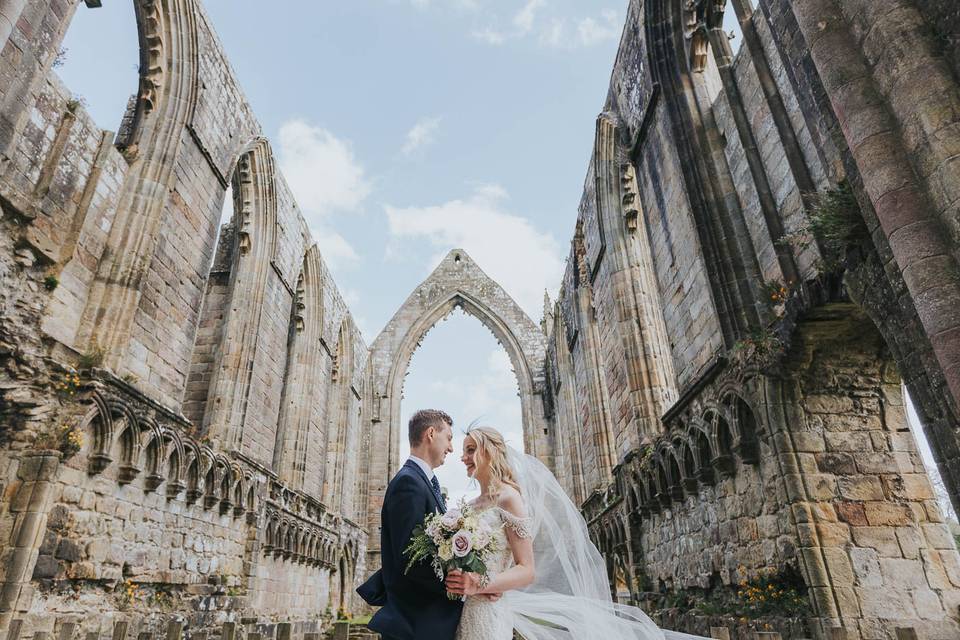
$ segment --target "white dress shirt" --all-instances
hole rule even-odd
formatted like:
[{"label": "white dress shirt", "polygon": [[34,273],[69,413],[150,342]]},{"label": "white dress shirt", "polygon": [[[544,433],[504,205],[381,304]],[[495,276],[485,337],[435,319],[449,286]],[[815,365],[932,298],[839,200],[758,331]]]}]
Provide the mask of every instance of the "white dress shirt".
[{"label": "white dress shirt", "polygon": [[432,480],[435,474],[431,466],[425,461],[415,456],[410,455],[409,460],[414,462],[416,464],[422,469],[428,480],[432,482]]}]

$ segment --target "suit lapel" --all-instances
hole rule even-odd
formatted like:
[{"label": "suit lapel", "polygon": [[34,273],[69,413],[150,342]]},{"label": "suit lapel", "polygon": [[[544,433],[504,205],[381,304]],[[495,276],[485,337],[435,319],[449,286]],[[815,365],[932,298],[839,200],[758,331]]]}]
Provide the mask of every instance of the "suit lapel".
[{"label": "suit lapel", "polygon": [[435,506],[437,511],[441,512],[445,511],[439,502],[434,492],[432,484],[418,464],[408,459],[405,464],[404,467],[411,469],[419,476],[426,485],[430,496]]}]

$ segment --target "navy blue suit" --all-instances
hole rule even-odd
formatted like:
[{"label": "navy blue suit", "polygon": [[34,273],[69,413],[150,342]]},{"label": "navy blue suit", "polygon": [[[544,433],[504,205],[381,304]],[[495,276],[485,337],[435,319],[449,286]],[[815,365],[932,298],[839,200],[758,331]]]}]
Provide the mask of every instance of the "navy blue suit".
[{"label": "navy blue suit", "polygon": [[462,601],[447,599],[445,586],[425,561],[404,572],[409,559],[403,553],[411,540],[413,529],[423,521],[427,513],[443,511],[443,506],[437,498],[427,477],[417,464],[409,459],[388,485],[381,513],[381,544],[382,568],[356,591],[370,604],[382,607],[372,618],[367,627],[379,633],[387,640],[453,640],[462,613]]}]

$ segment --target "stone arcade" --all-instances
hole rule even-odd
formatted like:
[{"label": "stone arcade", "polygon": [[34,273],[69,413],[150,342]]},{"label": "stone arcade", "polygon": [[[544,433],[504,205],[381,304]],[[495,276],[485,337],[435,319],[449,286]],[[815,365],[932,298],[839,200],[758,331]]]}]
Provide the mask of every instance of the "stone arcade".
[{"label": "stone arcade", "polygon": [[[484,323],[505,347],[519,380],[526,448],[552,466],[583,512],[606,559],[614,596],[643,606],[665,626],[701,634],[725,625],[740,639],[765,628],[789,637],[893,639],[898,628],[912,628],[923,638],[960,638],[960,560],[906,423],[904,385],[913,399],[954,505],[960,506],[960,13],[953,0],[631,0],[580,203],[562,288],[538,327],[462,250],[453,250],[368,347],[333,282],[198,0],[135,0],[141,53],[139,86],[118,133],[103,131],[51,69],[77,4],[67,0],[0,0],[0,419],[0,633],[64,630],[105,633],[121,619],[143,633],[156,633],[176,613],[194,636],[233,620],[239,633],[302,637],[323,631],[338,611],[359,611],[352,587],[374,567],[382,492],[398,460],[400,387],[411,355],[429,328],[458,305]],[[745,43],[735,55],[722,28],[724,11],[735,13]],[[235,217],[217,230],[227,186],[232,186]]]}]

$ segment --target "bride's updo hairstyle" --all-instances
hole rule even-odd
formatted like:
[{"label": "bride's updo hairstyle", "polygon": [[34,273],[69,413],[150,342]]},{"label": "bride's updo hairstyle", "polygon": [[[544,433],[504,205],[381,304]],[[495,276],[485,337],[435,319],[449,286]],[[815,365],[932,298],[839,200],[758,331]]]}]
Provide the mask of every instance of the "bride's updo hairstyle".
[{"label": "bride's updo hairstyle", "polygon": [[508,485],[521,492],[520,488],[508,463],[507,456],[507,447],[502,435],[492,427],[478,426],[472,426],[467,430],[465,435],[473,439],[476,444],[474,459],[478,468],[483,464],[488,465],[491,490],[496,493],[502,485]]}]

